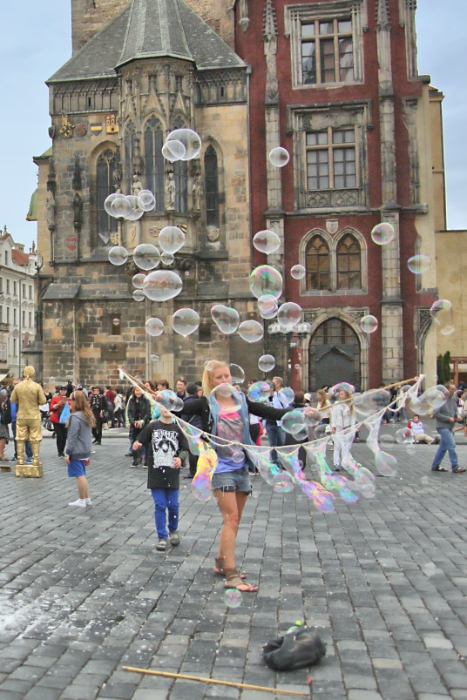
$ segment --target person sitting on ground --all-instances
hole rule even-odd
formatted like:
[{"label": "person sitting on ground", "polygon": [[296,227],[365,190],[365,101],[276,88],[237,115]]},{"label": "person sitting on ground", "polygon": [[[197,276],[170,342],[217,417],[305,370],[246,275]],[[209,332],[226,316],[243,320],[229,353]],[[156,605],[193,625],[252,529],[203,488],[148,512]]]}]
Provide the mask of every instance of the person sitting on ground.
[{"label": "person sitting on ground", "polygon": [[419,444],[423,443],[428,444],[439,444],[441,438],[437,437],[436,439],[426,434],[423,424],[420,420],[420,418],[416,413],[413,417],[412,421],[409,421],[408,426],[410,433],[409,433],[413,438],[414,443]]},{"label": "person sitting on ground", "polygon": [[68,431],[65,452],[65,460],[68,467],[68,476],[71,478],[75,477],[78,491],[78,499],[68,505],[74,507],[84,507],[92,505],[89,493],[89,488],[86,476],[86,468],[91,452],[91,443],[92,429],[95,424],[95,418],[83,391],[77,390],[71,396],[71,414],[68,423]]}]

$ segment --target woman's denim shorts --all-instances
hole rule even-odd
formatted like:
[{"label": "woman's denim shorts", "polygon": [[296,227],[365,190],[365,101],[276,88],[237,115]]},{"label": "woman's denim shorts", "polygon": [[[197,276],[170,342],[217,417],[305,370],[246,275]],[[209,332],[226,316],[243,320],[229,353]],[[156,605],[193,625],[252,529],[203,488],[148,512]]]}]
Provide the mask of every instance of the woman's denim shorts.
[{"label": "woman's denim shorts", "polygon": [[246,465],[241,468],[233,471],[228,472],[214,473],[212,480],[212,490],[218,490],[224,492],[244,492],[251,495],[252,489],[248,468]]}]

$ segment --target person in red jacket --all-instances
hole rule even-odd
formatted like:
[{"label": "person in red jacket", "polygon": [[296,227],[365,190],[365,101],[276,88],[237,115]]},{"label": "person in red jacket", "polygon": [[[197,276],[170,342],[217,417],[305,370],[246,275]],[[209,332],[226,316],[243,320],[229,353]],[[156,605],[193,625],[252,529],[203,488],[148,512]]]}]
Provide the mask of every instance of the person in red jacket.
[{"label": "person in red jacket", "polygon": [[67,429],[66,425],[60,423],[60,417],[64,407],[68,403],[67,392],[67,386],[61,386],[59,390],[59,394],[53,397],[50,404],[50,421],[53,423],[57,444],[58,457],[63,457],[67,438]]}]

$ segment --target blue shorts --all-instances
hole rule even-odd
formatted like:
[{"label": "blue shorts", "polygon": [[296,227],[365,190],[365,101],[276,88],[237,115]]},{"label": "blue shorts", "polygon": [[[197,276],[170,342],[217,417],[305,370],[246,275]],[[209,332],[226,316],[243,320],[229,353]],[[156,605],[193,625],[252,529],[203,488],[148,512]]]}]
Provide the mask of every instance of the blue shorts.
[{"label": "blue shorts", "polygon": [[68,465],[68,476],[73,477],[86,476],[86,460],[74,460],[72,459]]},{"label": "blue shorts", "polygon": [[219,490],[225,492],[244,492],[251,495],[252,490],[248,468],[246,465],[233,471],[214,473],[212,480],[212,491]]}]

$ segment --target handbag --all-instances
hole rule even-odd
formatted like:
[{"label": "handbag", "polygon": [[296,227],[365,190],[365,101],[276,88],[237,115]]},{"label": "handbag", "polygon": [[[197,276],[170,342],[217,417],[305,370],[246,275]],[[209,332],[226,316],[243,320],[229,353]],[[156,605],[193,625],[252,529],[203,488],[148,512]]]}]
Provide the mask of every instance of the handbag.
[{"label": "handbag", "polygon": [[60,424],[65,425],[68,421],[71,414],[70,408],[68,402],[64,405],[60,415],[59,422]]},{"label": "handbag", "polygon": [[292,671],[309,666],[318,662],[326,653],[326,646],[316,630],[304,627],[298,627],[293,631],[288,633],[283,636],[268,642],[263,648],[263,659],[268,666],[274,670],[279,671]]}]

